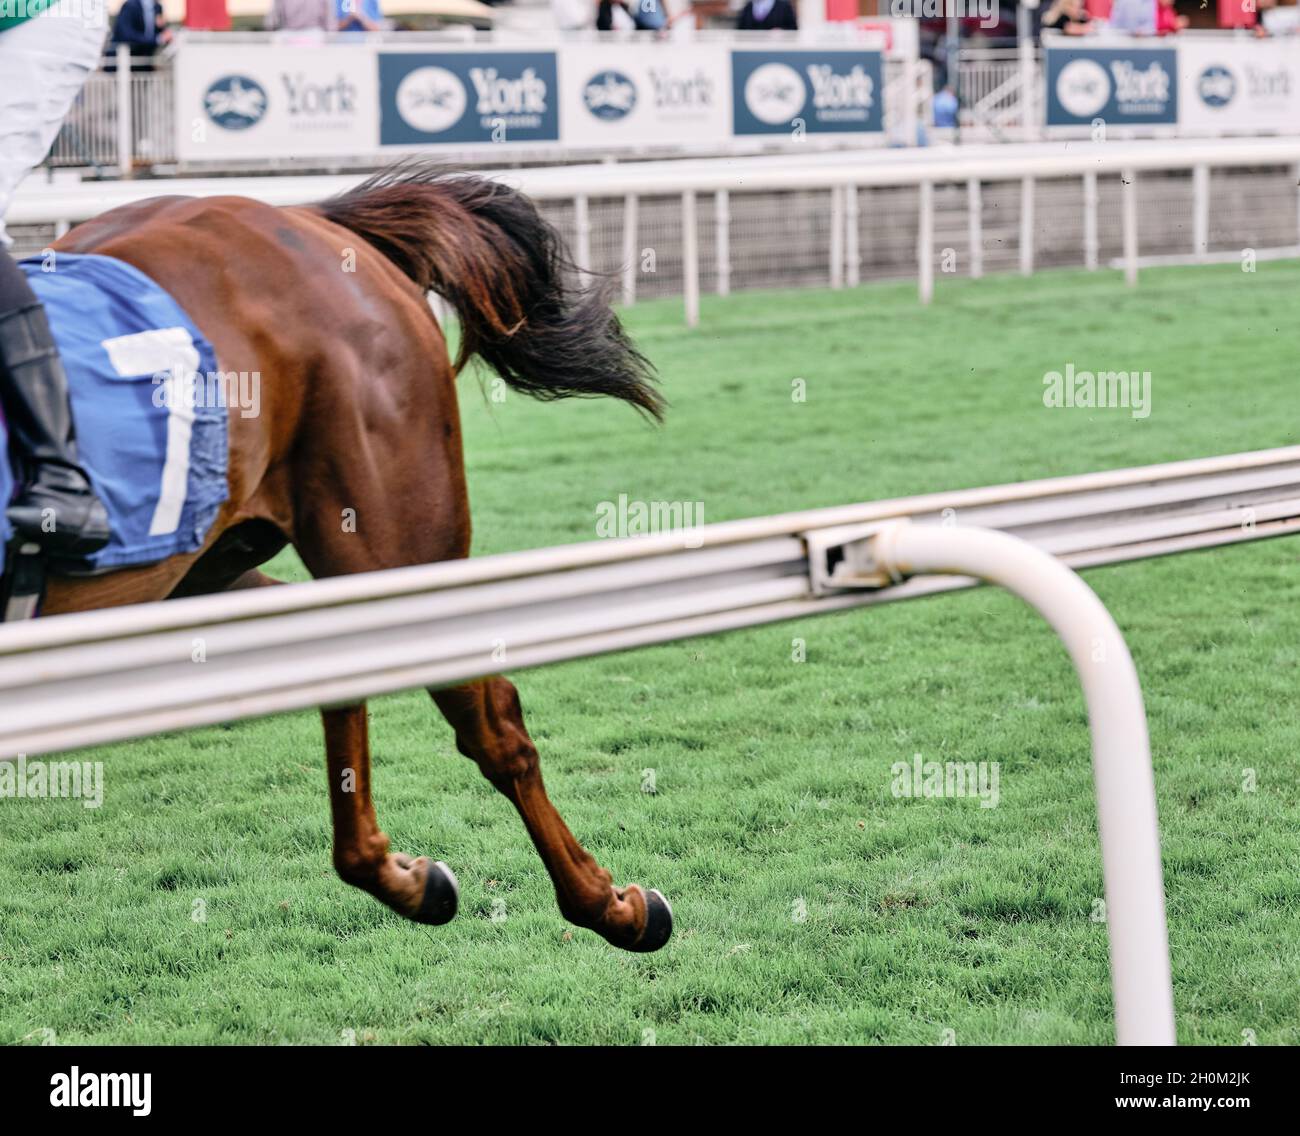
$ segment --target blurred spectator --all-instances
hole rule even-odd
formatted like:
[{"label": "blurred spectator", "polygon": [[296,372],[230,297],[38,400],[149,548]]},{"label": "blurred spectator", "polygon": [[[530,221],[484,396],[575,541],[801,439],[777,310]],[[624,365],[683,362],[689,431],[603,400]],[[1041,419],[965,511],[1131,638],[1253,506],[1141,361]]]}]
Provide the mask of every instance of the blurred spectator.
[{"label": "blurred spectator", "polygon": [[933,125],[938,128],[956,128],[958,123],[959,100],[951,86],[945,86],[935,94],[933,101]]},{"label": "blurred spectator", "polygon": [[1254,0],[1219,0],[1217,7],[1217,26],[1222,29],[1251,29],[1257,25],[1257,8],[1263,6],[1263,1],[1259,4]]},{"label": "blurred spectator", "polygon": [[591,0],[552,0],[551,5],[557,28],[562,31],[572,31],[590,28],[594,25],[595,12]]},{"label": "blurred spectator", "polygon": [[1090,16],[1085,9],[1082,0],[1055,0],[1042,17],[1041,28],[1075,36],[1088,34],[1094,30]]},{"label": "blurred spectator", "polygon": [[185,28],[198,31],[231,31],[232,23],[227,6],[227,0],[186,0],[183,24]]},{"label": "blurred spectator", "polygon": [[630,19],[637,30],[663,32],[681,15],[689,15],[689,8],[675,16],[669,14],[665,0],[599,0],[596,28],[601,31],[614,30],[619,23],[626,27],[626,20],[619,20],[620,14]]},{"label": "blurred spectator", "polygon": [[797,30],[797,19],[794,7],[788,0],[747,0],[738,17],[736,26],[738,30]]},{"label": "blurred spectator", "polygon": [[1175,9],[1175,0],[1158,0],[1156,15],[1156,34],[1161,36],[1175,33],[1188,27],[1190,21],[1187,16],[1178,14]]},{"label": "blurred spectator", "polygon": [[1300,9],[1295,5],[1282,7],[1277,4],[1277,0],[1257,0],[1259,20],[1254,27],[1256,37],[1295,35],[1300,33]]},{"label": "blurred spectator", "polygon": [[1136,35],[1154,35],[1156,30],[1156,21],[1157,0],[1114,0],[1108,20],[1108,30]]},{"label": "blurred spectator", "polygon": [[128,45],[132,58],[149,59],[156,53],[158,48],[171,42],[172,34],[160,5],[153,0],[126,0],[114,19],[110,51],[121,45]]},{"label": "blurred spectator", "polygon": [[384,29],[385,25],[380,5],[380,0],[333,0],[337,30],[343,31],[379,31]]},{"label": "blurred spectator", "polygon": [[317,29],[327,31],[335,31],[338,27],[338,20],[335,9],[335,0],[274,0],[263,24],[268,31]]}]

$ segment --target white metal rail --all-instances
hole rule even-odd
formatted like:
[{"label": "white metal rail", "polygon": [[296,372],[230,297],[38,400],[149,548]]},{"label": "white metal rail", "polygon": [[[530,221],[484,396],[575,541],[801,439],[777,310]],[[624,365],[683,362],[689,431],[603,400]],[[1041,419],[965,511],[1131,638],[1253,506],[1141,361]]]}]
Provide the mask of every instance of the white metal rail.
[{"label": "white metal rail", "polygon": [[[828,192],[832,233],[827,278],[834,286],[859,279],[860,251],[856,235],[860,189],[916,185],[921,204],[917,246],[919,295],[926,304],[932,299],[935,257],[933,185],[1018,181],[1022,183],[1021,267],[1032,270],[1034,179],[1081,178],[1084,183],[1084,256],[1089,267],[1097,266],[1098,178],[1121,179],[1124,268],[1130,284],[1137,281],[1139,260],[1137,181],[1143,171],[1207,171],[1193,175],[1194,217],[1189,253],[1200,254],[1206,244],[1211,207],[1209,170],[1266,166],[1291,171],[1300,186],[1300,138],[1093,142],[1066,142],[803,154],[797,163],[784,156],[582,165],[491,172],[486,175],[512,183],[537,200],[574,202],[579,219],[592,199],[617,199],[634,204],[641,197],[678,197],[682,202],[685,317],[689,326],[698,323],[701,265],[697,218],[700,194],[714,195],[716,222],[726,225],[731,211],[717,196],[759,192],[811,190]],[[356,175],[267,178],[176,179],[163,183],[116,182],[42,185],[34,178],[16,196],[5,218],[10,225],[55,224],[60,231],[107,210],[166,192],[185,196],[242,195],[279,206],[312,203],[359,183]],[[624,211],[624,249],[639,249],[636,205]],[[727,287],[727,239],[716,241],[721,287]],[[980,215],[971,211],[969,233],[974,246],[982,240]],[[1300,195],[1297,191],[1289,218],[1300,227]],[[634,295],[635,273],[624,277],[624,297]],[[846,233],[849,217],[854,218],[854,233]],[[972,271],[979,266],[979,257],[970,257]],[[630,271],[636,257],[625,258]]]},{"label": "white metal rail", "polygon": [[59,617],[0,628],[0,757],[45,752],[373,696],[414,687],[452,685],[483,675],[966,587],[983,580],[1007,587],[1040,610],[1065,641],[1083,682],[1092,730],[1119,1040],[1123,1043],[1172,1043],[1173,1027],[1153,784],[1140,689],[1123,639],[1096,598],[1070,570],[1300,532],[1300,446],[1207,459],[883,501],[712,525],[683,532],[561,547],[338,578],[309,584]]},{"label": "white metal rail", "polygon": [[[1215,458],[913,497],[710,525],[682,532],[580,544],[344,577],[274,589],[107,610],[0,627],[0,756],[55,750],[366,696],[747,626],[916,597],[972,585],[972,580],[925,575],[887,586],[860,587],[836,552],[867,539],[883,521],[909,519],[922,527],[955,525],[1000,530],[1080,568],[1300,532],[1300,446]],[[196,639],[203,640],[206,663],[191,664]]]}]

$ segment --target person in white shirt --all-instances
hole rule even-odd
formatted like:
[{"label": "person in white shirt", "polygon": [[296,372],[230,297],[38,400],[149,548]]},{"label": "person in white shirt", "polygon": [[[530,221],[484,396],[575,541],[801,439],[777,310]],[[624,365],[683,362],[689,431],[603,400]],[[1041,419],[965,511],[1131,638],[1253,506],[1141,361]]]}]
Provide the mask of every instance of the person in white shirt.
[{"label": "person in white shirt", "polygon": [[0,403],[11,446],[20,455],[24,476],[18,495],[7,505],[8,518],[21,539],[33,541],[52,557],[80,558],[104,547],[110,536],[107,514],[79,463],[65,372],[44,311],[24,274],[6,251],[11,243],[2,221],[17,187],[45,157],[71,107],[100,58],[107,29],[104,9],[72,0],[29,1],[22,15],[9,15],[0,7]]}]

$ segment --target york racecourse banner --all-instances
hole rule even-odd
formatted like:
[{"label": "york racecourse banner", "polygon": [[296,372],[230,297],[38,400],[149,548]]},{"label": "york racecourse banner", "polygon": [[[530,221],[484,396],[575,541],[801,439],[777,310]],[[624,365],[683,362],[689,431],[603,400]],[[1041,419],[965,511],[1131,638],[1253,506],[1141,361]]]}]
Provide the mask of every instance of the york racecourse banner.
[{"label": "york racecourse banner", "polygon": [[555,52],[498,51],[420,52],[378,51],[380,102],[380,145],[483,144],[506,142],[558,142],[557,65]]},{"label": "york racecourse banner", "polygon": [[181,43],[174,70],[178,156],[183,162],[274,157],[339,157],[377,149],[379,105],[373,54],[368,60],[361,45],[315,45],[302,49],[262,44]]},{"label": "york racecourse banner", "polygon": [[1178,122],[1178,72],[1175,48],[1114,46],[1077,48],[1050,47],[1047,51],[1047,126],[1087,126],[1098,120],[1115,127],[1133,126],[1174,125]]},{"label": "york racecourse banner", "polygon": [[730,92],[727,55],[714,45],[674,44],[667,50],[650,49],[632,43],[566,45],[560,53],[562,138],[566,146],[612,148],[629,144],[724,144],[730,137]]},{"label": "york racecourse banner", "polygon": [[1280,133],[1300,132],[1300,43],[1286,39],[1254,40],[1191,39],[1179,45],[1180,121],[1189,133],[1219,135],[1227,133],[1273,131]]},{"label": "york racecourse banner", "polygon": [[732,93],[734,109],[734,131],[737,136],[787,134],[792,132],[877,133],[882,131],[883,60],[879,52],[808,50],[737,50],[732,52]]},{"label": "york racecourse banner", "polygon": [[1215,35],[1189,35],[1153,47],[1148,41],[1109,40],[1078,47],[1078,41],[1048,41],[1046,53],[1047,119],[1048,127],[1087,127],[1098,119],[1110,126],[1177,126],[1178,134],[1219,136],[1234,133],[1300,134],[1300,37],[1281,37],[1267,40]]},{"label": "york racecourse banner", "polygon": [[756,136],[797,139],[806,133],[874,136],[883,133],[883,56],[880,51],[788,47],[775,52],[735,49],[724,43],[667,45],[574,43],[546,49],[459,45],[223,43],[182,41],[175,67],[178,155],[183,163],[239,159],[362,156],[386,149],[529,147],[543,145],[612,150],[658,145],[719,146],[732,139]]}]

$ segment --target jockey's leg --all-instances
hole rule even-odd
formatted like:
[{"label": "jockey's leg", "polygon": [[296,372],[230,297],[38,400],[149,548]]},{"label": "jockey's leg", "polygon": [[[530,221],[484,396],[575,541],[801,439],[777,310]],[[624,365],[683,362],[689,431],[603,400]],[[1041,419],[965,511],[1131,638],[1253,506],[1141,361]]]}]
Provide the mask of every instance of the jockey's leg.
[{"label": "jockey's leg", "polygon": [[103,9],[74,14],[60,1],[40,15],[0,33],[0,398],[11,435],[18,447],[27,477],[8,514],[18,533],[39,543],[52,557],[81,557],[105,545],[109,536],[107,516],[78,460],[66,376],[44,312],[25,277],[3,249],[8,243],[2,220],[13,192],[29,171],[42,161],[85,80],[98,61],[105,33]]},{"label": "jockey's leg", "polygon": [[49,329],[45,313],[22,272],[7,254],[0,251],[0,395],[10,435],[15,439],[27,474],[24,485],[7,512],[18,535],[37,541],[53,558],[88,555],[107,544],[109,537],[108,517],[78,459],[65,371]]}]

